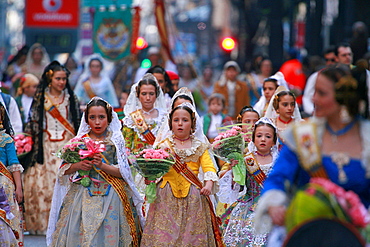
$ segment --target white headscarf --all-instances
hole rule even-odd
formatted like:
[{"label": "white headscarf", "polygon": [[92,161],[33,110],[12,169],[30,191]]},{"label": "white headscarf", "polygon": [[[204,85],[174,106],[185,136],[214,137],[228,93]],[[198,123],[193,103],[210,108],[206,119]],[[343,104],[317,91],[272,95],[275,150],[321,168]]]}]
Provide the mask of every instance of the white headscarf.
[{"label": "white headscarf", "polygon": [[154,108],[164,111],[166,108],[166,104],[163,92],[157,80],[154,76],[154,75],[150,73],[146,73],[140,81],[132,85],[130,93],[128,97],[126,105],[124,106],[124,110],[125,116],[130,116],[130,113],[142,108],[141,102],[137,96],[137,88],[141,80],[154,80],[156,85],[156,90],[159,89],[159,93],[154,104]]},{"label": "white headscarf", "polygon": [[[279,86],[272,97],[271,98],[268,106],[266,110],[265,117],[274,119],[278,117],[278,114],[275,109],[273,105],[273,103],[276,96],[277,98],[277,94],[283,91],[288,91],[286,87],[284,86]],[[302,120],[301,116],[297,102],[295,102],[295,106],[293,116],[294,121],[300,121]]]},{"label": "white headscarf", "polygon": [[[255,124],[255,128],[260,123],[270,124],[274,129],[274,134],[277,135],[277,128],[273,122],[272,122],[270,118],[265,117],[261,117]],[[278,142],[277,140],[274,146],[273,146],[271,150],[271,154],[273,158],[273,160],[277,160],[275,159],[277,158],[279,153],[278,148]],[[248,150],[249,152],[253,152],[257,151],[257,148],[252,140],[248,144]],[[255,132],[255,129],[254,130]]]},{"label": "white headscarf", "polygon": [[82,73],[79,78],[77,82],[76,87],[81,84],[88,79],[91,75],[90,67],[89,67],[91,60],[95,59],[99,60],[102,64],[102,69],[100,72],[100,76],[103,78],[108,78],[110,81],[108,72],[109,70],[109,65],[107,61],[101,55],[97,53],[94,53],[86,58],[84,64],[84,68]]},{"label": "white headscarf", "polygon": [[[265,80],[273,79],[277,80],[278,87],[279,86],[283,86],[288,89],[289,88],[284,76],[282,72],[279,71],[273,75]],[[263,110],[267,102],[266,103],[266,98],[264,95],[263,89],[262,88],[261,96],[257,103],[253,106],[254,109],[259,112],[260,116],[264,115],[263,114]]]}]

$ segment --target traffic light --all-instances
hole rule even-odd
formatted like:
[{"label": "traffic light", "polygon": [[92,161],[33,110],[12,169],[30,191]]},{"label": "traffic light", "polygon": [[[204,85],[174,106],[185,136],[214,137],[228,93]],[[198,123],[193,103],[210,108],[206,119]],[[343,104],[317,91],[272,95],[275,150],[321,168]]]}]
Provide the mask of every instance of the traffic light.
[{"label": "traffic light", "polygon": [[148,44],[144,38],[142,37],[138,37],[136,41],[136,46],[138,50],[142,50],[146,48],[148,45]]},{"label": "traffic light", "polygon": [[221,45],[222,49],[228,52],[230,52],[234,50],[236,46],[236,42],[234,38],[230,37],[224,37],[221,42]]}]

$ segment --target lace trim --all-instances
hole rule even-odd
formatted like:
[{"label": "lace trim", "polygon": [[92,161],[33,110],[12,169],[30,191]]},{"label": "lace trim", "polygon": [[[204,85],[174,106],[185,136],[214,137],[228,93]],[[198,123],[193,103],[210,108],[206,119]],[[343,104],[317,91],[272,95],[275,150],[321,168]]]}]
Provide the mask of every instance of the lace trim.
[{"label": "lace trim", "polygon": [[[160,128],[162,123],[164,119],[165,113],[162,111],[156,108],[158,112],[158,116],[157,118],[147,119],[145,120],[146,122],[149,126],[153,126],[155,124],[154,128],[152,128],[150,127],[151,132],[156,136],[157,133]],[[126,116],[122,121],[124,125],[133,130],[137,133],[139,137],[142,141],[146,141],[146,140],[141,134],[131,117],[132,116]]]},{"label": "lace trim", "polygon": [[72,165],[72,163],[68,163],[66,164],[62,167],[59,170],[57,175],[60,183],[62,185],[67,185],[68,183],[68,179],[65,178],[68,178],[68,175],[65,175],[65,171],[69,169]]},{"label": "lace trim", "polygon": [[230,169],[220,180],[219,178],[219,184],[220,188],[218,193],[217,194],[218,197],[220,202],[230,204],[234,203],[238,198],[246,193],[246,186],[242,192],[238,192],[240,191],[240,185],[236,183],[235,183],[233,187],[232,183],[233,179],[232,172]]},{"label": "lace trim", "polygon": [[13,164],[8,167],[6,168],[12,173],[18,171],[20,171],[21,174],[24,170],[23,166],[20,164]]},{"label": "lace trim", "polygon": [[280,190],[274,189],[273,189],[264,193],[260,198],[258,202],[258,205],[255,212],[255,229],[257,233],[261,233],[270,232],[272,228],[272,221],[269,215],[268,214],[268,208],[272,206],[277,206],[286,205],[287,201],[287,196],[285,192]]},{"label": "lace trim", "polygon": [[179,149],[174,146],[174,142],[175,143],[172,136],[170,136],[169,139],[175,151],[179,156],[182,160],[182,161],[186,163],[189,162],[196,162],[198,161],[200,156],[202,156],[206,149],[207,150],[208,149],[208,145],[203,143],[198,139],[195,137],[192,138],[192,146],[191,148],[183,149]]}]

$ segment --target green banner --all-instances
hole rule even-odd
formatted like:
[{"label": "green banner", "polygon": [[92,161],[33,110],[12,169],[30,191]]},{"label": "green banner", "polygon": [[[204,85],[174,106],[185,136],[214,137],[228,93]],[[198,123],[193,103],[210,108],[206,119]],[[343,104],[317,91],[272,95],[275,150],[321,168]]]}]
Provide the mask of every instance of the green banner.
[{"label": "green banner", "polygon": [[125,5],[127,6],[131,6],[132,2],[132,0],[83,0],[82,2],[82,6],[87,7],[94,7],[98,8],[102,6],[106,6],[108,7],[112,5],[117,6]]},{"label": "green banner", "polygon": [[94,16],[94,26],[93,43],[94,53],[100,53],[104,57],[110,60],[119,60],[130,54],[131,35],[132,37],[131,23],[132,17],[130,8],[126,9],[127,10],[105,11],[103,12],[97,11]]}]

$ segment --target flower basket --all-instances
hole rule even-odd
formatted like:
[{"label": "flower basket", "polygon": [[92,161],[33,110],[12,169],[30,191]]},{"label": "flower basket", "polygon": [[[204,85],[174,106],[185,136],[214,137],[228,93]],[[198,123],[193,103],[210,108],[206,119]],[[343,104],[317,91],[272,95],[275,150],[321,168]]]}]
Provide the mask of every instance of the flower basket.
[{"label": "flower basket", "polygon": [[246,171],[243,156],[243,152],[245,147],[245,143],[243,133],[241,132],[241,128],[237,126],[233,126],[232,128],[226,131],[219,134],[215,139],[212,145],[213,152],[217,157],[226,162],[231,163],[233,159],[239,162],[234,166],[232,167],[234,179],[233,180],[237,183],[241,185],[245,185]]},{"label": "flower basket", "polygon": [[145,193],[147,199],[149,203],[155,202],[156,196],[156,188],[155,179],[159,178],[168,172],[170,168],[175,162],[174,157],[166,151],[161,149],[145,149],[140,152],[134,156],[133,166],[134,166],[142,176],[148,179],[150,183],[146,186]]},{"label": "flower basket", "polygon": [[[105,150],[105,146],[103,143],[94,141],[90,138],[73,138],[67,143],[57,152],[56,156],[62,159],[68,163],[76,163],[86,159],[89,160],[94,154],[106,151]],[[78,170],[78,175],[71,181],[75,183],[79,183],[85,187],[90,186],[91,182],[90,171]]]},{"label": "flower basket", "polygon": [[32,149],[33,141],[31,135],[24,133],[19,133],[14,136],[14,139],[18,160],[23,158],[28,154],[29,154]]}]

